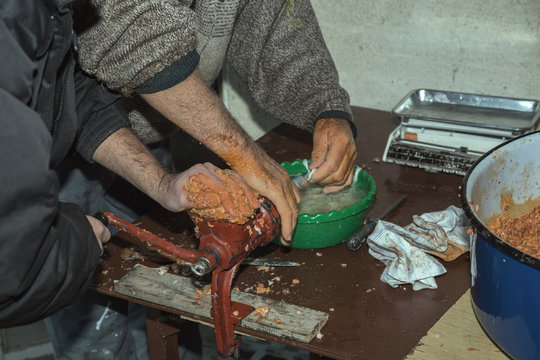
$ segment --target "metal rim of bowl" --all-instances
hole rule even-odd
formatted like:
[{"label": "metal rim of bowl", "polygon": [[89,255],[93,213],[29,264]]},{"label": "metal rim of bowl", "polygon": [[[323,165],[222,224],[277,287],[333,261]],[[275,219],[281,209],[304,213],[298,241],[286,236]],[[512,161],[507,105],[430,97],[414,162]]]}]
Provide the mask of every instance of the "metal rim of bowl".
[{"label": "metal rim of bowl", "polygon": [[510,143],[518,140],[524,137],[530,136],[534,134],[540,134],[540,130],[530,133],[524,134],[509,140],[493,148],[479,158],[471,167],[467,172],[463,180],[461,188],[461,201],[463,210],[471,222],[472,225],[486,241],[507,255],[510,256],[520,262],[531,266],[536,269],[540,270],[540,259],[534,257],[514,247],[490,231],[477,216],[468,202],[466,194],[467,189],[467,185],[470,175],[477,165],[494,152]]},{"label": "metal rim of bowl", "polygon": [[[357,175],[358,180],[361,176],[369,185],[369,189],[365,197],[360,202],[356,203],[349,207],[345,207],[339,210],[334,210],[327,213],[308,214],[304,213],[298,215],[298,223],[311,224],[341,220],[350,216],[353,216],[366,209],[370,206],[374,199],[376,191],[376,187],[375,182],[371,176],[364,170],[356,166],[355,167],[360,169]],[[301,165],[304,166],[305,173],[302,173],[303,176],[308,171],[305,167],[302,159],[297,159],[291,162],[282,162],[281,166],[287,170],[289,167]]]}]

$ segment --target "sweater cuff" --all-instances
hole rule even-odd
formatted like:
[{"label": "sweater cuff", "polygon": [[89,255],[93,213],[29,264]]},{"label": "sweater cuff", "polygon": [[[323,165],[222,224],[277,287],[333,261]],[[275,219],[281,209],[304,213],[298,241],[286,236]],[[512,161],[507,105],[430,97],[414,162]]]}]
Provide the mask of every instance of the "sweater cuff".
[{"label": "sweater cuff", "polygon": [[199,63],[200,55],[194,50],[189,53],[154,76],[135,89],[136,92],[140,94],[145,94],[154,93],[165,90],[174,86],[183,81],[193,73]]},{"label": "sweater cuff", "polygon": [[319,115],[313,122],[313,126],[315,126],[318,121],[322,119],[329,118],[336,118],[343,119],[348,121],[353,135],[353,138],[356,139],[357,135],[357,130],[356,126],[353,121],[352,115],[350,113],[343,111],[335,110],[331,110],[329,111],[325,111],[320,114]]}]

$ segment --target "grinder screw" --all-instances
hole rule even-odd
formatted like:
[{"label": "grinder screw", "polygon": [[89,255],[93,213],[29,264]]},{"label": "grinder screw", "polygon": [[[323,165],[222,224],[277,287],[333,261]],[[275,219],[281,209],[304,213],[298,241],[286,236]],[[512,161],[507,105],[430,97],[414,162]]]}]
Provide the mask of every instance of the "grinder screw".
[{"label": "grinder screw", "polygon": [[198,276],[201,276],[205,274],[211,270],[211,264],[209,260],[207,258],[203,257],[199,257],[199,260],[196,262],[191,264],[191,268],[192,272]]}]

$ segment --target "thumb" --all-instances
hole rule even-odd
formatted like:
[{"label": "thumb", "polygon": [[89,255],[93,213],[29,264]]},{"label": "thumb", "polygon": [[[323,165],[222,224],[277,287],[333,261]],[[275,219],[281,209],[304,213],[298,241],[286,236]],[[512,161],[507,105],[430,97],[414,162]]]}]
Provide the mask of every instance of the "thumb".
[{"label": "thumb", "polygon": [[103,244],[108,242],[110,240],[111,236],[111,234],[109,230],[106,226],[103,226],[102,231],[100,235],[101,235],[101,241]]}]

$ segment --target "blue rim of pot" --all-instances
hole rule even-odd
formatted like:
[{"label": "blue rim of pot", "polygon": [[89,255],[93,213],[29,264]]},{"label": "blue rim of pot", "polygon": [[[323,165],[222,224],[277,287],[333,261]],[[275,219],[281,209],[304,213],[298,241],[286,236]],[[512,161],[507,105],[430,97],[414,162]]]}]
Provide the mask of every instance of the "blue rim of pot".
[{"label": "blue rim of pot", "polygon": [[463,180],[461,188],[461,203],[465,213],[471,222],[472,227],[489,243],[504,253],[520,262],[528,265],[536,269],[540,270],[540,260],[514,247],[490,231],[476,215],[473,211],[469,203],[466,195],[467,189],[467,185],[470,175],[477,165],[494,152],[500,148],[510,143],[520,139],[540,132],[540,130],[537,131],[521,135],[511,139],[493,148],[479,158],[471,167],[467,172]]}]

